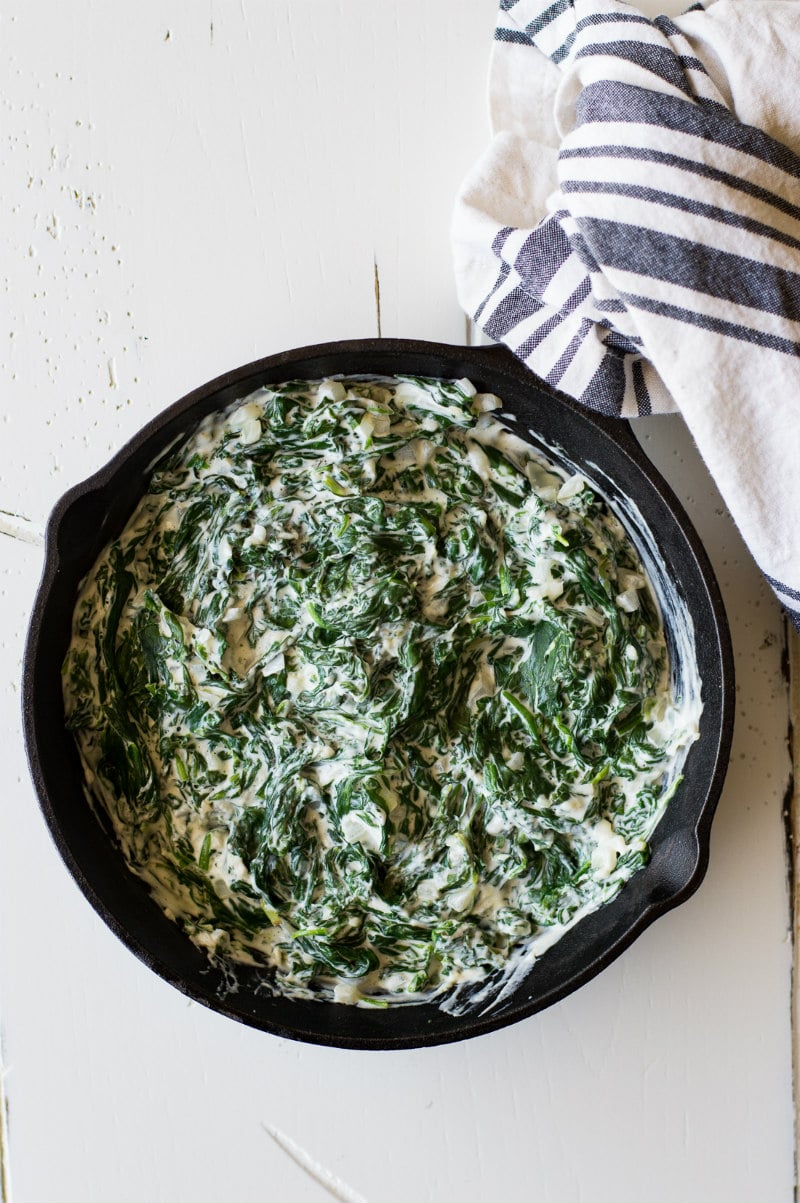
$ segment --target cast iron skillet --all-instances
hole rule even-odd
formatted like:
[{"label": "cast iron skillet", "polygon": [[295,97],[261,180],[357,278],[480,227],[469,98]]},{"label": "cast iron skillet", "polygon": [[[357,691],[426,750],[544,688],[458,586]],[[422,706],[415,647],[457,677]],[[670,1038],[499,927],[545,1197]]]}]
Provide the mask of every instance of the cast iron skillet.
[{"label": "cast iron skillet", "polygon": [[[46,820],[63,859],[88,900],[113,931],[145,964],[192,998],[229,1017],[288,1038],[350,1048],[399,1049],[454,1041],[497,1029],[549,1006],[592,978],[619,955],[655,918],[689,897],[706,871],[711,820],[722,787],[732,735],[734,686],[730,638],[718,587],[699,539],[673,493],[644,455],[625,422],[603,418],[544,388],[504,349],[454,347],[417,341],[365,340],[319,345],[278,354],[233,371],[192,392],[153,420],[98,473],[69,491],[56,506],[47,529],[44,573],[34,607],[25,654],[23,688],[24,725],[31,771]],[[653,837],[651,862],[628,882],[614,901],[579,923],[542,957],[512,995],[494,1010],[455,1018],[430,1005],[371,1009],[273,997],[258,987],[258,979],[239,972],[238,990],[230,992],[224,977],[152,901],[144,885],[126,869],[116,845],[86,800],[76,747],[65,729],[60,670],[68,645],[72,613],[79,584],[103,547],[122,530],[146,486],[152,464],[170,444],[192,432],[201,418],[266,384],[292,378],[313,379],[339,373],[408,374],[471,379],[481,391],[495,392],[518,420],[512,429],[523,435],[528,427],[583,469],[619,511],[633,505],[645,538],[653,538],[663,560],[664,581],[692,617],[704,703],[699,736],[685,763],[684,779]],[[667,622],[673,654],[677,645]]]}]

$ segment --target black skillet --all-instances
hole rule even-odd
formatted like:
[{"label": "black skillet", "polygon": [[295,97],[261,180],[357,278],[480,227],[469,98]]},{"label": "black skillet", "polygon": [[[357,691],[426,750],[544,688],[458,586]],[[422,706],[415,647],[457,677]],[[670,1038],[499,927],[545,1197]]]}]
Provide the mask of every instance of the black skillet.
[{"label": "black skillet", "polygon": [[[154,419],[93,477],[71,489],[56,506],[47,527],[44,570],[27,639],[23,680],[24,724],[30,768],[46,820],[63,859],[88,900],[112,930],[144,963],[190,997],[233,1019],[289,1038],[348,1048],[399,1049],[460,1040],[502,1027],[547,1007],[591,979],[619,955],[657,917],[686,899],[698,886],[707,868],[710,825],[723,783],[733,729],[734,681],[729,631],[717,583],[697,535],[671,489],[641,451],[626,422],[599,416],[546,389],[503,348],[466,348],[406,340],[359,340],[290,350],[235,370],[190,393]],[[480,390],[496,393],[517,419],[511,429],[546,447],[549,456],[582,470],[621,514],[639,542],[655,548],[656,591],[661,594],[675,674],[679,680],[696,662],[702,684],[703,707],[699,736],[687,757],[683,780],[653,836],[651,862],[627,883],[613,902],[583,920],[544,954],[510,996],[491,1011],[454,1018],[430,1004],[377,1010],[270,996],[256,978],[238,971],[238,990],[229,992],[225,978],[151,900],[145,886],[128,871],[114,842],[86,800],[76,746],[65,729],[60,670],[70,636],[71,617],[79,584],[105,545],[121,531],[147,485],[152,464],[169,445],[191,433],[201,418],[267,383],[290,379],[312,379],[337,374],[406,374],[471,379]],[[695,634],[688,651],[677,635],[675,613],[688,613]]]}]

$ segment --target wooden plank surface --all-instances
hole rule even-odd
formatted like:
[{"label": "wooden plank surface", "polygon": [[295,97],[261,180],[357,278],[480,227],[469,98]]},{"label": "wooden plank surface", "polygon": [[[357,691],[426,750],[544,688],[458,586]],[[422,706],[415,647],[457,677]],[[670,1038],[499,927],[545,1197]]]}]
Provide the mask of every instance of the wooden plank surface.
[{"label": "wooden plank surface", "polygon": [[219,1199],[305,1201],[572,1203],[790,1203],[794,1176],[790,1008],[791,945],[782,810],[790,771],[782,620],[677,418],[648,420],[638,428],[648,450],[687,503],[719,573],[733,628],[738,682],[737,727],[730,773],[714,827],[709,875],[696,897],[658,922],[600,978],[537,1018],[474,1042],[431,1050],[379,1055],[306,1047],[247,1030],[192,1004],[142,967],[110,934],[80,895],[49,841],[27,776],[19,724],[19,674],[24,630],[41,564],[40,532],[49,508],[64,489],[92,472],[142,424],[175,398],[227,368],[286,347],[377,333],[374,276],[378,264],[382,334],[462,341],[465,327],[452,286],[448,232],[454,190],[486,141],[484,86],[494,12],[489,0],[249,2],[148,0],[135,6],[8,2],[3,15],[4,116],[0,154],[2,309],[0,359],[0,720],[5,737],[0,814],[0,1016],[7,1122],[5,1203],[210,1203]]}]

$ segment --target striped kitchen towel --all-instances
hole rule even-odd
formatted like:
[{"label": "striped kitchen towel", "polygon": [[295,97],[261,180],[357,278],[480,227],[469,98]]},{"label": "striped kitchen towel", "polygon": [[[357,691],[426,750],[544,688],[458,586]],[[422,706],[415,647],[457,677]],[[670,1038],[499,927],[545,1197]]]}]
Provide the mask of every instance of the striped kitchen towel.
[{"label": "striped kitchen towel", "polygon": [[650,19],[619,0],[501,0],[491,75],[492,143],[458,197],[453,228],[457,284],[462,305],[489,336],[508,345],[539,377],[592,408],[623,418],[680,409],[745,541],[795,624],[800,629],[800,102],[796,83],[800,51],[800,0],[720,0],[675,18]]}]

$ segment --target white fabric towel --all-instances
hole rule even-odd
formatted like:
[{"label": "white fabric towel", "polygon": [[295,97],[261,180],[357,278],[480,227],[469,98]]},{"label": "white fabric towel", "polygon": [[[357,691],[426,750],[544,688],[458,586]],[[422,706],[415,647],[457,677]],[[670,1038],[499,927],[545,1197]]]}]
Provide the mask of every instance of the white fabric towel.
[{"label": "white fabric towel", "polygon": [[747,545],[794,622],[800,629],[800,105],[796,83],[800,49],[800,0],[719,0],[675,18],[650,19],[618,0],[502,0],[491,73],[492,144],[466,182],[456,204],[453,232],[457,284],[462,305],[489,336],[508,345],[541,379],[591,407],[622,418],[680,409]]}]

